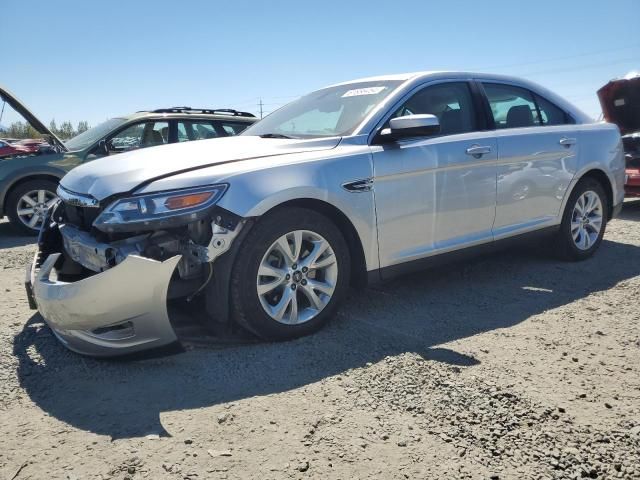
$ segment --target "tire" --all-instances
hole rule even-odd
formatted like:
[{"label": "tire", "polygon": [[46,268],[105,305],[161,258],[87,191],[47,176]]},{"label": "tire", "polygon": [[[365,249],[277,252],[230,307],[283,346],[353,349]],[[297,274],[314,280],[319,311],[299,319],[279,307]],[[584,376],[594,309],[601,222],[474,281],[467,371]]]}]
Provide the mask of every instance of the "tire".
[{"label": "tire", "polygon": [[[318,330],[333,317],[348,288],[351,266],[348,246],[341,232],[333,222],[318,212],[303,208],[293,207],[278,210],[264,217],[251,229],[240,248],[231,276],[231,307],[234,320],[240,325],[263,339],[272,341],[287,340],[310,334]],[[297,244],[301,245],[298,256],[295,253]],[[285,247],[289,249],[288,257],[284,252]],[[259,276],[259,272],[268,274]]]},{"label": "tire", "polygon": [[[608,199],[605,191],[600,182],[591,178],[581,179],[572,192],[566,205],[560,229],[556,235],[556,251],[561,259],[572,261],[580,261],[591,257],[599,247],[605,232],[608,216]],[[595,199],[597,196],[597,201],[592,210],[588,211],[590,207],[589,199]],[[585,211],[581,218],[580,210]],[[597,230],[597,224],[601,227]]]},{"label": "tire", "polygon": [[[7,214],[12,225],[23,234],[30,235],[37,235],[45,213],[51,203],[57,199],[56,193],[57,183],[51,180],[37,179],[33,179],[20,184],[12,189],[7,199]],[[32,206],[25,201],[27,197],[36,202],[36,204]],[[29,209],[33,211],[33,214],[26,213]],[[36,220],[32,219],[36,216]]]}]

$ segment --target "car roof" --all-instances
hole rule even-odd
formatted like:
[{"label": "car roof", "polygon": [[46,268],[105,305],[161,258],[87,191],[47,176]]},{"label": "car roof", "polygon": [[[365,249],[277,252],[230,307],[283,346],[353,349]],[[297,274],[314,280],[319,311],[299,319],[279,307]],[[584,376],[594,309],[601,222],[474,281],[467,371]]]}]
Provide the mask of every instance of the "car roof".
[{"label": "car roof", "polygon": [[117,116],[121,118],[128,120],[143,118],[191,118],[212,119],[229,120],[252,123],[258,120],[253,114],[226,108],[220,109],[197,108],[187,107],[169,107],[152,110],[139,111],[132,114]]},{"label": "car roof", "polygon": [[334,84],[329,86],[349,85],[347,84],[376,81],[403,81],[413,80],[436,79],[441,77],[445,77],[449,79],[453,79],[457,78],[464,79],[473,78],[477,79],[496,80],[508,82],[519,83],[528,82],[520,77],[497,74],[463,71],[446,71],[435,70],[433,71],[422,71],[385,75],[366,77]]},{"label": "car roof", "polygon": [[592,118],[562,97],[540,85],[520,77],[505,75],[478,72],[456,71],[420,71],[415,72],[368,77],[339,83],[329,86],[331,87],[347,85],[361,82],[382,81],[400,81],[401,83],[399,90],[406,91],[426,81],[449,80],[468,80],[472,79],[484,81],[502,82],[511,84],[525,88],[535,92],[568,112],[580,123],[589,123],[593,121]]}]

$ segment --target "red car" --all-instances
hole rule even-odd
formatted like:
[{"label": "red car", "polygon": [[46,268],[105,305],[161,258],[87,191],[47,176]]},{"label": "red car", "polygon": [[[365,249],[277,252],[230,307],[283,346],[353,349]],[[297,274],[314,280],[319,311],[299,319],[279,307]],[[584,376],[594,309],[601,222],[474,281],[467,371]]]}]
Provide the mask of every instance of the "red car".
[{"label": "red car", "polygon": [[27,154],[32,153],[37,150],[38,147],[27,145],[22,145],[18,143],[10,143],[4,140],[0,140],[0,158],[14,155],[23,154]]},{"label": "red car", "polygon": [[626,163],[625,195],[629,197],[640,197],[640,73],[631,73],[620,79],[613,80],[598,90],[598,96],[601,104],[605,119],[617,125],[621,131]]}]

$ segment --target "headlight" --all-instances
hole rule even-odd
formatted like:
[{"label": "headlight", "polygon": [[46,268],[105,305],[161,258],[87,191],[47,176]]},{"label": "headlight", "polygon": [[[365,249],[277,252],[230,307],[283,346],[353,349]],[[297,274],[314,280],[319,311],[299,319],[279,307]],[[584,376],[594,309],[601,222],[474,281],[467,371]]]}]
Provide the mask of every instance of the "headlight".
[{"label": "headlight", "polygon": [[168,191],[129,197],[117,200],[107,207],[93,222],[93,226],[102,231],[107,232],[130,231],[148,228],[163,228],[178,226],[195,221],[204,216],[207,210],[218,202],[225,192],[228,186],[225,184],[203,187]]}]

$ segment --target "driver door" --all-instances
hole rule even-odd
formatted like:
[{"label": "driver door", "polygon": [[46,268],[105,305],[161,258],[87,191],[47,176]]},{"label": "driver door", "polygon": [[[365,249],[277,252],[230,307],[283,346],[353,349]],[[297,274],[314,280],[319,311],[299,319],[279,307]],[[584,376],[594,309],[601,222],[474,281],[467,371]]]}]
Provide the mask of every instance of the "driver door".
[{"label": "driver door", "polygon": [[374,186],[379,244],[380,267],[387,267],[425,258],[435,254],[492,241],[492,228],[496,209],[497,149],[495,132],[481,130],[484,121],[476,112],[476,104],[468,82],[455,81],[426,86],[408,99],[392,116],[412,114],[432,114],[438,117],[442,129],[437,136],[401,139],[393,143],[371,146],[374,168]]}]

